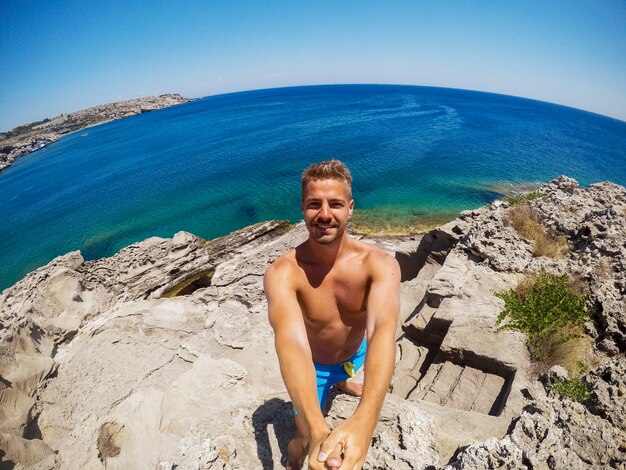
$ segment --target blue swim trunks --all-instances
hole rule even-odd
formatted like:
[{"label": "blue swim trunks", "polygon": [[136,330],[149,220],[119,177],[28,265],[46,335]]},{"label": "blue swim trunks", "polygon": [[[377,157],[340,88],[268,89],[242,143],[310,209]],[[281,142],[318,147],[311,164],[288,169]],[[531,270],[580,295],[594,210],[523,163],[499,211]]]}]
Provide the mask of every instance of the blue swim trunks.
[{"label": "blue swim trunks", "polygon": [[359,369],[363,366],[365,360],[367,343],[365,337],[358,350],[353,356],[343,363],[332,365],[321,364],[314,362],[314,366],[316,373],[316,378],[318,395],[319,405],[323,410],[329,391],[333,385],[354,376]]}]

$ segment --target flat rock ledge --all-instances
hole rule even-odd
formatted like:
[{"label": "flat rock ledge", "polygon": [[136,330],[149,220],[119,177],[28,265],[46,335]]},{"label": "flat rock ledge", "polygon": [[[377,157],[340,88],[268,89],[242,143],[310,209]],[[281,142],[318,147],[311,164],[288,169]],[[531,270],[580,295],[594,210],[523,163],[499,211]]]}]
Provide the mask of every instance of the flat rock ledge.
[{"label": "flat rock ledge", "polygon": [[[261,282],[265,268],[281,253],[306,239],[306,228],[282,220],[254,225],[209,243],[183,231],[170,239],[154,238],[129,246],[110,258],[86,262],[79,252],[70,253],[33,272],[0,294],[0,468],[62,469],[263,469],[282,468],[288,443],[295,430],[291,407],[280,376]],[[422,236],[363,240],[378,245],[396,257],[402,269],[401,322],[397,331],[397,365],[367,459],[365,469],[485,469],[626,468],[626,300],[626,189],[608,182],[580,189],[575,181],[562,176],[538,189],[543,196],[530,202],[546,227],[566,238],[570,253],[558,260],[532,256],[532,242],[522,239],[507,223],[508,204],[503,200],[461,215],[455,220]],[[495,329],[495,321],[504,303],[493,294],[515,286],[526,273],[542,270],[573,273],[588,285],[598,316],[585,327],[593,342],[597,365],[582,378],[592,395],[580,404],[548,392],[536,378],[522,334]],[[350,415],[359,402],[353,397],[332,393],[327,418],[331,425]]]}]

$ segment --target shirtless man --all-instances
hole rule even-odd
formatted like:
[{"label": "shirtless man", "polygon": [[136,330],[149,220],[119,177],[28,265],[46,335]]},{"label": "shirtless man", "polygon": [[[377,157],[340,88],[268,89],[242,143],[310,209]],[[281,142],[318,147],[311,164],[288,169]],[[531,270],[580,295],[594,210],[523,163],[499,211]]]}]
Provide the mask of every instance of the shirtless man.
[{"label": "shirtless man", "polygon": [[[340,161],[332,160],[310,166],[302,176],[302,210],[309,236],[305,242],[278,258],[265,272],[264,285],[269,307],[269,319],[275,333],[275,344],[283,379],[294,406],[297,434],[288,446],[288,469],[301,469],[304,458],[308,453],[310,469],[354,470],[362,468],[388,387],[395,363],[395,335],[399,309],[400,270],[396,260],[380,249],[350,238],[345,230],[354,208],[351,192],[351,174]],[[333,384],[338,384],[345,391],[362,397],[353,415],[331,430],[325,421],[322,412],[327,392]],[[345,380],[364,362],[366,371],[363,387]]]}]

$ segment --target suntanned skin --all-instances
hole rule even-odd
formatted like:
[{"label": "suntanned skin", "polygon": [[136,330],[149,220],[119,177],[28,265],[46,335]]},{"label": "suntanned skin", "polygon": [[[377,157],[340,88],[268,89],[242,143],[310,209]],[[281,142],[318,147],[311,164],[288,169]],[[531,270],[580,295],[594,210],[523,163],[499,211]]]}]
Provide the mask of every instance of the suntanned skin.
[{"label": "suntanned skin", "polygon": [[[330,179],[309,181],[303,191],[302,208],[309,235],[307,241],[278,258],[266,272],[264,282],[269,308],[269,319],[275,333],[275,344],[284,381],[298,414],[296,418],[297,434],[288,447],[288,469],[300,469],[304,458],[308,452],[310,469],[354,470],[362,468],[393,370],[395,359],[395,333],[398,316],[400,271],[396,260],[380,249],[348,237],[345,229],[351,217],[354,205],[345,182]],[[313,361],[325,364],[337,364],[345,361],[356,353],[364,337],[368,340],[365,367],[366,371],[361,400],[354,414],[332,430],[326,424],[318,402]],[[362,388],[350,382],[340,385],[358,396]]]}]

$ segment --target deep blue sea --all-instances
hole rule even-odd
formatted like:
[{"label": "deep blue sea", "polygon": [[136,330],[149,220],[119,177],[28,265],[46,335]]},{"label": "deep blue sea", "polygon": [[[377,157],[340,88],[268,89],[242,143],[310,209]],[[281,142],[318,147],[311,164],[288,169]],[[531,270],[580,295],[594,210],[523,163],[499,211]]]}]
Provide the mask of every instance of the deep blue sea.
[{"label": "deep blue sea", "polygon": [[58,142],[19,160],[0,174],[0,289],[7,287],[32,270],[69,251],[80,250],[88,260],[111,255],[123,247],[153,235],[168,237],[183,229],[204,238],[217,237],[257,221],[281,218],[299,220],[299,176],[308,163],[334,157],[345,161],[353,171],[355,205],[374,219],[415,220],[446,220],[461,210],[478,207],[502,195],[509,188],[548,181],[564,173],[585,185],[607,179],[626,186],[626,123],[580,110],[510,96],[440,88],[380,85],[344,85],[300,87],[244,92],[203,98],[183,105],[115,121],[66,136]]}]

